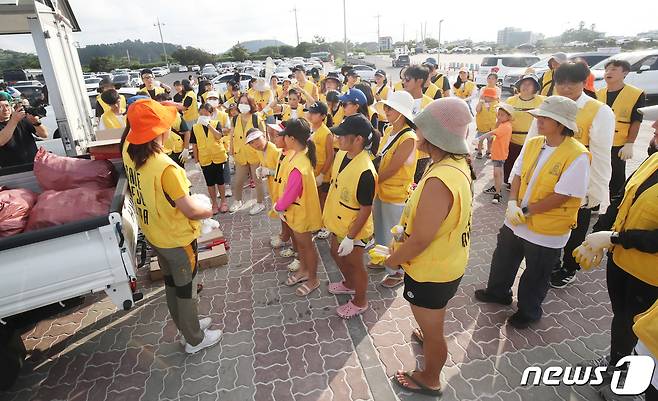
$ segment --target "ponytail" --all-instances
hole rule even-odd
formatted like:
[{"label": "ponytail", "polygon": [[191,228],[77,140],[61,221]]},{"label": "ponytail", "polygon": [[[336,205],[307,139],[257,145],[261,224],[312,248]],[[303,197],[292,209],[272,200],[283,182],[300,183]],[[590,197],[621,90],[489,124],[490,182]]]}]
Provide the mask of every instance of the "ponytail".
[{"label": "ponytail", "polygon": [[317,160],[316,147],[315,143],[313,142],[311,138],[309,138],[306,143],[307,151],[306,155],[308,158],[313,168],[315,168],[317,164]]},{"label": "ponytail", "polygon": [[465,159],[469,168],[472,180],[475,181],[477,178],[475,171],[473,167],[471,155],[470,154],[466,154],[465,157]]}]

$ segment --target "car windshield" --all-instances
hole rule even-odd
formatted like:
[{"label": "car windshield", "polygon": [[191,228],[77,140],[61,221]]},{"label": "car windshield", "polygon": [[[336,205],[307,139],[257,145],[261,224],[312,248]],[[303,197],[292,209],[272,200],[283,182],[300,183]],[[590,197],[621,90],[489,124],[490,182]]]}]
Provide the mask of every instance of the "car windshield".
[{"label": "car windshield", "polygon": [[98,84],[101,80],[102,79],[96,78],[88,78],[90,79],[85,79],[85,84]]},{"label": "car windshield", "polygon": [[523,67],[527,67],[533,64],[538,59],[534,57],[503,57],[502,62],[503,66],[507,67],[518,68]]},{"label": "car windshield", "polygon": [[129,75],[125,74],[115,75],[114,80],[116,82],[121,82],[126,81],[130,79]]},{"label": "car windshield", "polygon": [[486,67],[492,67],[497,65],[498,59],[497,57],[484,57],[482,61],[481,66]]},{"label": "car windshield", "polygon": [[400,55],[399,58],[401,60],[409,60],[409,56],[407,55]]}]

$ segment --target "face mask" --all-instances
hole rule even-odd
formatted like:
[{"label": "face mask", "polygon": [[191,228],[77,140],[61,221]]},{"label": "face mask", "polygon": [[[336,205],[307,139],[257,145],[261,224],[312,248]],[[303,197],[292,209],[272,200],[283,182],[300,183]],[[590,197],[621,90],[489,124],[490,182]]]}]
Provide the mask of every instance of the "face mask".
[{"label": "face mask", "polygon": [[208,100],[207,103],[214,107],[218,107],[219,103],[219,100],[218,100],[212,99],[214,100]]},{"label": "face mask", "polygon": [[200,124],[205,126],[206,125],[210,122],[211,118],[210,116],[199,116],[197,122]]},{"label": "face mask", "polygon": [[238,111],[239,109],[240,113],[248,113],[251,109],[250,105],[244,104],[239,104],[238,107]]}]

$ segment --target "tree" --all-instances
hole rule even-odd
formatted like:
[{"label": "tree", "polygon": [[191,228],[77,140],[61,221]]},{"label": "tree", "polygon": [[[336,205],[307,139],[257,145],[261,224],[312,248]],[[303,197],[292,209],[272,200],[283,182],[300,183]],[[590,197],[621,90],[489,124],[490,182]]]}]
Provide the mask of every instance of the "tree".
[{"label": "tree", "polygon": [[171,54],[171,57],[178,61],[182,65],[203,65],[209,63],[213,61],[215,57],[214,55],[197,48],[191,47],[187,47],[178,49]]},{"label": "tree", "polygon": [[232,58],[237,61],[242,61],[246,60],[249,56],[249,54],[247,50],[242,46],[239,44],[237,44],[231,48],[228,53],[229,53]]},{"label": "tree", "polygon": [[294,47],[287,45],[281,45],[283,46],[279,46],[279,53],[284,57],[294,57],[295,55],[295,47]]},{"label": "tree", "polygon": [[430,48],[437,48],[439,47],[439,43],[438,40],[431,38],[427,37],[424,42],[427,47]]},{"label": "tree", "polygon": [[111,71],[115,66],[114,60],[110,57],[93,57],[89,63],[89,69],[94,72]]}]

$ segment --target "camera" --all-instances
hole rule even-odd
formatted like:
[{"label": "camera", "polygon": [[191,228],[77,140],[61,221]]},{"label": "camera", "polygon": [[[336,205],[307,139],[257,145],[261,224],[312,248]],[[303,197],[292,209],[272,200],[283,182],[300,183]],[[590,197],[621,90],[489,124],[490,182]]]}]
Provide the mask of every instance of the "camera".
[{"label": "camera", "polygon": [[45,107],[41,106],[38,106],[34,107],[25,107],[24,110],[26,114],[28,114],[41,118],[45,117],[47,113]]}]

